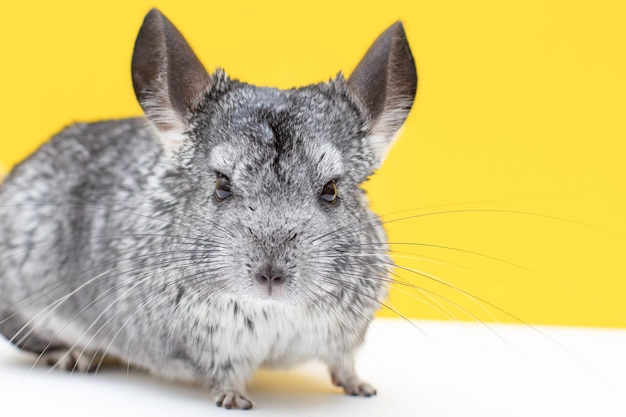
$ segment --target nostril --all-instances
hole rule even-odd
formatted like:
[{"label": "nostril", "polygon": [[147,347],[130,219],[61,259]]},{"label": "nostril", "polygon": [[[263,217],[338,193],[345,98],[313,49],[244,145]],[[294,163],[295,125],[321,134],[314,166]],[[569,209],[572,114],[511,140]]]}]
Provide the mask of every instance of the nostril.
[{"label": "nostril", "polygon": [[277,284],[281,283],[282,279],[282,277],[280,276],[275,276],[271,275],[269,278],[265,277],[273,284]]},{"label": "nostril", "polygon": [[281,269],[271,265],[265,265],[256,273],[255,277],[258,283],[268,286],[281,285],[286,282],[284,271]]}]

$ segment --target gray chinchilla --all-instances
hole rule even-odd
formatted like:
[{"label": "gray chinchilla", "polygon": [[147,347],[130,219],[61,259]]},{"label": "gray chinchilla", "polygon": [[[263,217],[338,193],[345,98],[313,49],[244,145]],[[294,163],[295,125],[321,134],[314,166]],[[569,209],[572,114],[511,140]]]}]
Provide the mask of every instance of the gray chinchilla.
[{"label": "gray chinchilla", "polygon": [[392,262],[387,254],[386,237],[379,219],[370,211],[360,184],[377,169],[411,108],[417,85],[416,68],[401,23],[395,23],[381,34],[347,80],[340,74],[329,82],[285,90],[258,87],[228,78],[221,69],[208,74],[178,30],[155,8],[146,17],[138,35],[132,61],[133,87],[146,117],[74,125],[62,131],[12,171],[0,187],[0,332],[20,348],[38,355],[38,360],[67,370],[94,371],[108,358],[170,378],[201,383],[211,390],[218,405],[228,408],[252,408],[244,383],[261,365],[286,367],[317,358],[328,365],[333,383],[352,395],[371,396],[377,392],[355,374],[354,356],[377,309],[387,296]]}]

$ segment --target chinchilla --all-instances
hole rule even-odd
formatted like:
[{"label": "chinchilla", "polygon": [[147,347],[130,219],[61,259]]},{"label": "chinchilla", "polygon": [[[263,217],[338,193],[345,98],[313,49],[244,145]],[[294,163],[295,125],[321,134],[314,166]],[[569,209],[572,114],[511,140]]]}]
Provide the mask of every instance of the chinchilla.
[{"label": "chinchilla", "polygon": [[155,8],[148,13],[139,32],[132,59],[132,84],[146,117],[72,125],[58,134],[10,173],[0,188],[0,332],[18,347],[39,356],[36,360],[67,370],[94,371],[109,358],[172,379],[201,383],[211,390],[219,407],[252,408],[244,384],[259,367],[286,367],[317,358],[328,365],[333,383],[352,395],[371,396],[377,392],[355,373],[354,356],[377,309],[387,296],[392,261],[387,254],[386,237],[380,221],[370,209],[361,185],[380,165],[413,104],[417,83],[415,64],[401,23],[395,23],[380,35],[347,80],[341,74],[328,82],[284,90],[255,86],[229,78],[220,68],[209,75],[177,29]]}]

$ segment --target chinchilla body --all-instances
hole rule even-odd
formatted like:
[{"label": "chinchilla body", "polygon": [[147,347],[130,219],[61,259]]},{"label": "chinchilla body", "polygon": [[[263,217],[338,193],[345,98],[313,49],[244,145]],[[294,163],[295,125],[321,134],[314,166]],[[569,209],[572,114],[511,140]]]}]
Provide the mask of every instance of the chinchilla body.
[{"label": "chinchilla body", "polygon": [[[400,23],[381,35],[352,76],[290,90],[257,87],[228,78],[222,70],[207,74],[180,34],[157,10],[149,12],[138,38],[133,59],[133,83],[146,117],[74,125],[62,131],[12,171],[0,188],[0,332],[16,346],[39,355],[38,359],[70,370],[96,370],[108,357],[171,378],[201,383],[213,390],[218,404],[230,408],[250,408],[252,404],[245,394],[245,382],[260,366],[290,366],[315,358],[327,363],[334,383],[354,395],[374,395],[374,389],[357,377],[352,357],[362,342],[370,321],[386,297],[392,263],[388,256],[384,231],[359,185],[379,166],[389,145],[410,109],[416,86],[414,65]],[[408,62],[399,76],[394,71],[397,61]],[[385,90],[370,93],[370,84]]]}]

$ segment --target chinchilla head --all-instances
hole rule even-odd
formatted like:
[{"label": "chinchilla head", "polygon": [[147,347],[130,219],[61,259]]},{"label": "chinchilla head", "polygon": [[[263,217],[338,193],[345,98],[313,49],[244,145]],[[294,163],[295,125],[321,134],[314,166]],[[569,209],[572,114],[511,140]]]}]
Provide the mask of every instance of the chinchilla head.
[{"label": "chinchilla head", "polygon": [[194,228],[203,227],[207,230],[205,238],[212,243],[212,273],[226,278],[223,290],[251,297],[299,303],[334,292],[372,273],[369,256],[373,250],[384,250],[384,234],[377,220],[370,213],[360,184],[381,164],[389,147],[408,114],[414,99],[417,82],[415,66],[401,23],[394,24],[379,37],[347,80],[341,74],[329,82],[286,90],[258,87],[230,79],[220,69],[209,75],[179,32],[162,14],[153,9],[146,18],[137,39],[133,59],[133,83],[137,97],[163,148],[163,158],[180,179],[184,177],[184,211],[194,222]]}]

